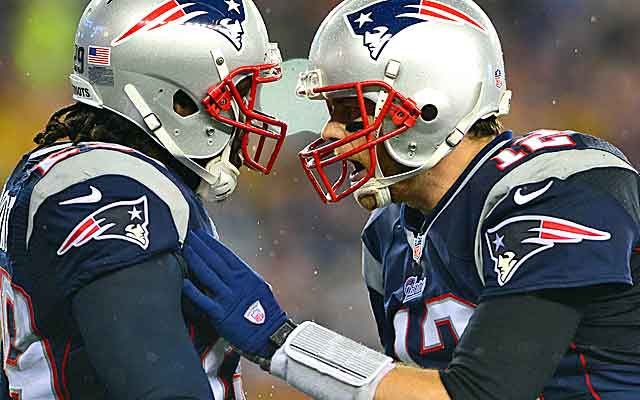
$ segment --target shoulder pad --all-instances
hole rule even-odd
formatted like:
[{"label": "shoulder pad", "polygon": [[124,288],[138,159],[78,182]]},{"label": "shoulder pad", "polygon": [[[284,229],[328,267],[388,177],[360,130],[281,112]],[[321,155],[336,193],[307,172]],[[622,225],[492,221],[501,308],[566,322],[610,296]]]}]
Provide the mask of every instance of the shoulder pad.
[{"label": "shoulder pad", "polygon": [[[181,239],[186,236],[189,214],[189,206],[187,200],[175,181],[170,176],[168,170],[158,162],[131,149],[121,146],[102,143],[98,144],[88,144],[89,148],[81,146],[69,147],[50,155],[34,167],[44,175],[34,186],[29,204],[29,222],[26,239],[28,244],[33,230],[33,220],[39,208],[50,197],[82,182],[106,176],[121,176],[138,182],[160,198],[168,207],[172,215]],[[111,187],[112,192],[119,189]]]},{"label": "shoulder pad", "polygon": [[[545,182],[553,180],[564,181],[580,174],[595,170],[606,169],[623,170],[638,174],[618,149],[602,140],[574,132],[563,132],[568,139],[575,140],[574,145],[559,149],[546,149],[535,151],[520,162],[509,168],[505,168],[503,173],[492,186],[485,198],[477,227],[475,241],[475,258],[479,276],[483,280],[482,272],[483,268],[482,253],[482,235],[483,221],[487,220],[504,200],[510,198],[510,194],[519,195],[516,190],[527,185],[537,186],[539,190],[531,194],[532,198],[540,196],[548,189],[551,184]],[[515,153],[516,146],[506,150]],[[524,202],[526,197],[519,196]]]}]

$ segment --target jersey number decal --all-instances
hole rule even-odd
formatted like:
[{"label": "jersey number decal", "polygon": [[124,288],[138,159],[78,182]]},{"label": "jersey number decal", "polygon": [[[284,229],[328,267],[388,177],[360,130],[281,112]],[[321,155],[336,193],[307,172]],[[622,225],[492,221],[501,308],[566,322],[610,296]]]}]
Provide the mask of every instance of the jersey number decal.
[{"label": "jersey number decal", "polygon": [[[422,318],[420,344],[419,350],[421,355],[446,349],[442,336],[441,329],[446,326],[451,332],[456,344],[466,328],[475,308],[475,305],[452,294],[447,294],[432,299],[426,300]],[[403,362],[415,365],[416,363],[411,357],[408,348],[408,336],[410,324],[409,308],[403,308],[397,312],[394,318],[395,341],[394,348],[397,357]]]},{"label": "jersey number decal", "polygon": [[85,69],[84,61],[85,57],[85,49],[86,48],[75,45],[74,56],[74,70],[76,73],[83,74]]},{"label": "jersey number decal", "polygon": [[492,159],[497,162],[497,168],[501,170],[505,170],[524,158],[528,155],[543,149],[555,148],[572,147],[576,145],[575,141],[571,138],[571,133],[547,130],[538,130],[514,142],[513,147],[523,147],[528,151],[522,150],[516,151],[512,148],[505,149]]},{"label": "jersey number decal", "polygon": [[8,248],[9,235],[10,219],[11,211],[14,206],[16,201],[16,197],[10,195],[8,191],[3,193],[0,202],[0,251],[6,252]]},{"label": "jersey number decal", "polygon": [[[5,372],[9,380],[9,387],[12,399],[30,399],[57,400],[64,399],[59,382],[56,378],[57,374],[50,345],[47,340],[42,339],[35,325],[35,319],[30,297],[23,289],[12,283],[9,275],[4,269],[0,269],[1,287],[1,307],[2,339],[4,360],[3,361]],[[21,365],[21,360],[24,356],[25,365]]]}]

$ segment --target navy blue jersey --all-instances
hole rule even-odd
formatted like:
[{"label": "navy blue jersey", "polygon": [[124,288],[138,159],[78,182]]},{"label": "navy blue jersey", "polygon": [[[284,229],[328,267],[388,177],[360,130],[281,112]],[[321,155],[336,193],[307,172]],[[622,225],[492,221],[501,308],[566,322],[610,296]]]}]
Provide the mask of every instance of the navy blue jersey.
[{"label": "navy blue jersey", "polygon": [[405,205],[391,205],[373,213],[363,232],[363,269],[380,335],[386,353],[404,362],[426,368],[445,368],[477,305],[486,298],[544,290],[594,287],[614,289],[581,305],[584,315],[571,345],[544,391],[544,399],[636,399],[640,382],[640,288],[634,284],[640,277],[640,210],[637,173],[618,149],[597,138],[573,132],[539,131],[514,140],[509,131],[499,136],[481,151],[428,216]]},{"label": "navy blue jersey", "polygon": [[[163,253],[179,252],[189,229],[204,229],[216,235],[213,223],[196,195],[162,164],[134,150],[118,145],[97,142],[74,145],[68,143],[55,145],[25,155],[5,185],[0,202],[0,272],[2,276],[3,343],[4,365],[11,393],[21,399],[73,399],[68,387],[76,387],[69,380],[82,379],[82,387],[95,386],[95,394],[89,397],[99,399],[105,391],[88,363],[79,332],[72,317],[70,299],[77,291],[105,274],[131,266]],[[194,315],[193,320],[186,321],[217,400],[244,399],[239,374],[239,357]]]}]

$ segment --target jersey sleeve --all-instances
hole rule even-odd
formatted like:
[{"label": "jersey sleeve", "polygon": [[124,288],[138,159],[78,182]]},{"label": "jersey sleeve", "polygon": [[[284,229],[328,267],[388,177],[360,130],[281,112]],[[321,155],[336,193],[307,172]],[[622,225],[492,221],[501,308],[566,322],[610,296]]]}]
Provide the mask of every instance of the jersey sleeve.
[{"label": "jersey sleeve", "polygon": [[555,288],[582,287],[606,284],[632,284],[630,259],[640,239],[639,225],[640,217],[640,207],[638,199],[638,175],[632,168],[607,167],[587,170],[564,177],[552,176],[545,179],[514,185],[495,207],[482,223],[480,232],[481,276],[485,284],[484,297],[495,296]]},{"label": "jersey sleeve", "polygon": [[34,187],[29,206],[29,223],[26,242],[32,259],[43,263],[65,296],[69,296],[101,275],[142,262],[155,255],[178,250],[186,234],[189,217],[189,206],[181,191],[160,167],[150,160],[112,150],[93,150],[70,158],[52,168]]}]

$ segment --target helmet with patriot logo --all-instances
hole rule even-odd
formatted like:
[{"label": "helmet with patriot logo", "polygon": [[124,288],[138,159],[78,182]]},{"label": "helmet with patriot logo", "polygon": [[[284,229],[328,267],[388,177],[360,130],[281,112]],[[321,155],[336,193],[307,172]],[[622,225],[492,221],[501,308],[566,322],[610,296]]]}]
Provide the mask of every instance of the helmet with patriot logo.
[{"label": "helmet with patriot logo", "polygon": [[281,79],[281,57],[277,44],[270,43],[265,25],[257,8],[251,0],[93,0],[86,8],[79,24],[76,36],[75,64],[71,79],[75,100],[115,112],[136,124],[192,171],[202,178],[201,191],[220,200],[226,198],[235,188],[239,171],[230,161],[231,151],[238,151],[239,140],[245,165],[269,174],[286,134],[286,124],[259,111],[258,94],[263,84]]},{"label": "helmet with patriot logo", "polygon": [[[486,14],[472,0],[345,0],[333,10],[318,29],[310,50],[308,70],[301,75],[297,94],[314,100],[353,97],[361,100],[363,114],[365,99],[376,104],[374,121],[341,141],[317,140],[299,154],[308,176],[325,201],[335,202],[350,194],[375,194],[379,208],[390,202],[388,186],[432,168],[457,145],[474,123],[482,119],[508,114],[511,92],[507,90],[502,49],[497,32]],[[369,151],[373,161],[365,177],[343,190],[347,167],[346,158],[358,151]],[[383,145],[391,158],[411,171],[385,178],[376,162],[376,144]],[[329,165],[342,163],[343,174],[333,183],[324,171]],[[338,157],[334,151],[348,143],[354,147]]]}]

